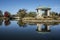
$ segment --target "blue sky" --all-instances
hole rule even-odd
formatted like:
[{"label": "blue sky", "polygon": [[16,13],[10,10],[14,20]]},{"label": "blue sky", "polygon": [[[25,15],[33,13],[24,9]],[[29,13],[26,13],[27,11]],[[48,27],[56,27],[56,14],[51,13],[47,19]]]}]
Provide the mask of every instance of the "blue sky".
[{"label": "blue sky", "polygon": [[24,8],[28,10],[26,11],[37,11],[35,9],[40,6],[52,7],[50,8],[52,8],[51,11],[54,11],[59,13],[60,11],[60,7],[59,3],[60,5],[60,0],[0,0],[0,10],[4,11],[2,12],[8,11],[12,14],[15,14],[19,11],[17,10]]}]

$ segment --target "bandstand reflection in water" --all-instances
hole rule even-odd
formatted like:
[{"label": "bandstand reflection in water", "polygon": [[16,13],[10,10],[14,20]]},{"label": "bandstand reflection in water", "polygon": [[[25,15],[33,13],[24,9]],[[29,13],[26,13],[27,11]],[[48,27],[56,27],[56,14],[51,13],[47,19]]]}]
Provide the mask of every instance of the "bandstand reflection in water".
[{"label": "bandstand reflection in water", "polygon": [[37,23],[37,27],[36,31],[39,32],[50,32],[51,31],[51,27],[52,25],[56,25],[60,23],[54,22],[52,23]]},{"label": "bandstand reflection in water", "polygon": [[39,24],[38,22],[36,31],[39,32],[50,32],[51,30],[50,29],[50,25],[44,24]]}]

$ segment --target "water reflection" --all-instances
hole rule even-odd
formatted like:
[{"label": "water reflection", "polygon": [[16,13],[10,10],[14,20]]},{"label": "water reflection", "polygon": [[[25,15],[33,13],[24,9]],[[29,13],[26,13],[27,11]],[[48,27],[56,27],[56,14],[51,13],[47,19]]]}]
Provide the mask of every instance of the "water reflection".
[{"label": "water reflection", "polygon": [[[52,26],[50,25],[56,25],[60,23],[57,22],[54,22],[50,23],[28,23],[30,25],[37,25],[36,31],[39,32],[50,32],[51,31],[50,27]],[[18,20],[17,23],[19,26],[20,27],[27,27],[27,23],[24,23],[22,20]],[[11,19],[5,19],[4,23],[6,25],[4,26],[8,26],[12,23],[10,22],[11,20]],[[3,20],[0,20],[0,25],[2,25],[3,24]]]},{"label": "water reflection", "polygon": [[[56,38],[56,39],[58,39],[58,35],[60,37],[60,33],[59,30],[60,30],[60,27],[57,27],[57,26],[60,26],[60,25],[58,25],[59,23],[55,22],[54,23],[52,22],[52,23],[24,23],[22,20],[16,21],[16,20],[8,20],[7,18],[6,20],[3,21],[3,20],[0,20],[0,23],[2,25],[2,27],[0,27],[0,38],[2,38],[3,37],[3,39],[7,39],[8,38],[8,39],[12,39],[13,38],[13,39],[20,39],[21,40],[21,39],[27,39],[28,38],[28,39],[32,39],[33,38],[33,40],[36,39],[38,40],[39,39],[39,40],[43,40],[45,38],[46,39],[48,38],[48,39],[52,39],[54,37],[54,39]],[[57,26],[54,26],[54,25],[57,25]],[[9,26],[6,28],[6,26]],[[5,23],[3,24],[3,22]],[[55,29],[55,28],[57,28]],[[6,36],[6,35],[8,35]],[[2,24],[3,24],[3,25]],[[10,25],[11,24],[11,25]],[[19,26],[18,25],[19,25]],[[52,25],[53,25],[53,26]],[[52,27],[51,27],[52,26]],[[53,26],[54,26],[54,27]],[[53,27],[53,28],[52,28]],[[2,36],[2,37],[1,37]],[[40,38],[40,39],[39,39]],[[60,38],[59,39],[60,39]]]},{"label": "water reflection", "polygon": [[[36,31],[39,32],[50,32],[50,26],[46,24],[39,24],[38,22]],[[44,29],[43,27],[44,25]]]},{"label": "water reflection", "polygon": [[3,19],[0,19],[0,27],[3,23]]},{"label": "water reflection", "polygon": [[26,23],[25,23],[21,20],[20,20],[16,23],[21,27],[26,27],[27,26]]},{"label": "water reflection", "polygon": [[50,32],[51,31],[50,27],[51,29],[51,25],[56,25],[60,24],[56,22],[52,23],[54,22],[50,23],[37,23],[37,27],[36,31],[39,32]]},{"label": "water reflection", "polygon": [[4,21],[5,26],[9,26],[11,23],[9,19]]}]

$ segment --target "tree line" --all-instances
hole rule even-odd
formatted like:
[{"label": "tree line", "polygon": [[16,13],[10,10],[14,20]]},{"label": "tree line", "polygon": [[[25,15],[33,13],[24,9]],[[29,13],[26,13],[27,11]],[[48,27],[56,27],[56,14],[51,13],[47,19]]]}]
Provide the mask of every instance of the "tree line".
[{"label": "tree line", "polygon": [[[27,10],[25,9],[19,9],[17,13],[14,15],[19,17],[21,18],[28,17],[36,17],[37,13],[36,15],[36,12],[27,12]],[[11,15],[11,13],[7,11],[4,12],[4,15],[3,13],[0,9],[0,17],[12,17],[13,15]],[[60,16],[60,13],[55,12],[51,12],[49,13],[53,16]],[[45,14],[44,12],[43,15]]]},{"label": "tree line", "polygon": [[[18,11],[14,16],[17,16],[22,18],[25,17],[35,17],[36,16],[36,12],[28,12],[28,14],[26,9],[22,9],[18,10]],[[14,15],[11,15],[11,13],[7,11],[4,12],[4,15],[3,13],[0,9],[0,17],[11,17]]]}]

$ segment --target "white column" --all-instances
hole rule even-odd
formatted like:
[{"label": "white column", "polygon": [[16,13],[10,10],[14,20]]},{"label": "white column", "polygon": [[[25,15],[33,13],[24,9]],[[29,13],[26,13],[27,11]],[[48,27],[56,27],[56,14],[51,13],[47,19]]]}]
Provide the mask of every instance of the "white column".
[{"label": "white column", "polygon": [[41,29],[42,25],[43,24],[37,24],[37,30],[39,31],[43,31]]},{"label": "white column", "polygon": [[47,26],[47,30],[50,30],[50,26]]},{"label": "white column", "polygon": [[50,16],[50,10],[47,11],[47,16]]},{"label": "white column", "polygon": [[37,18],[43,17],[42,16],[42,11],[40,10],[38,10],[37,14]]},{"label": "white column", "polygon": [[39,16],[42,17],[42,12],[43,11],[39,10]]}]

